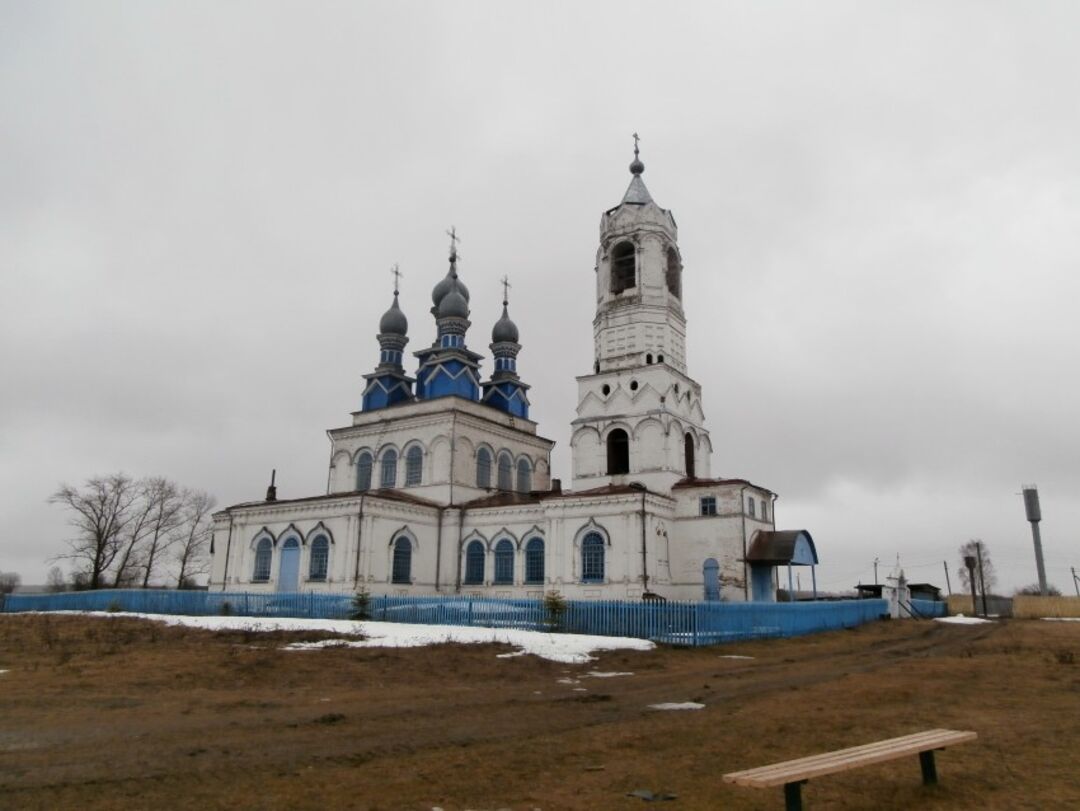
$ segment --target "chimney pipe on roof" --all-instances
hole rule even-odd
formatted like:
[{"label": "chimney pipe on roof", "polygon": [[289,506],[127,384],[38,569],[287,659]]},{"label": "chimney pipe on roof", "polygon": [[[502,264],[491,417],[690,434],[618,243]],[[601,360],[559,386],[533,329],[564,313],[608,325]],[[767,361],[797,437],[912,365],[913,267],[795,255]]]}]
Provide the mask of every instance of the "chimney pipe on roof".
[{"label": "chimney pipe on roof", "polygon": [[272,469],[272,473],[271,482],[267,489],[265,501],[269,502],[275,502],[277,498],[275,482],[276,476],[276,469]]}]

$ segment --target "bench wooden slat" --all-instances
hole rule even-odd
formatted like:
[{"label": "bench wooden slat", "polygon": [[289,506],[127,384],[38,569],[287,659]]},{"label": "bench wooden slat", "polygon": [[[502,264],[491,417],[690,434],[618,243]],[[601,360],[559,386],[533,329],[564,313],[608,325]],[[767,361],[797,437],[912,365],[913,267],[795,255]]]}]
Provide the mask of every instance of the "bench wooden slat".
[{"label": "bench wooden slat", "polygon": [[738,782],[734,778],[749,778],[760,779],[768,777],[774,773],[794,771],[821,766],[836,762],[843,762],[856,758],[871,756],[881,751],[893,752],[898,751],[897,757],[907,754],[962,742],[970,738],[956,739],[957,733],[947,730],[931,730],[915,734],[794,760],[786,761],[724,776],[728,782]]},{"label": "bench wooden slat", "polygon": [[772,787],[788,783],[801,781],[926,751],[975,740],[977,736],[976,732],[937,729],[799,759],[781,762],[753,769],[730,773],[723,776],[725,782],[751,787]]}]

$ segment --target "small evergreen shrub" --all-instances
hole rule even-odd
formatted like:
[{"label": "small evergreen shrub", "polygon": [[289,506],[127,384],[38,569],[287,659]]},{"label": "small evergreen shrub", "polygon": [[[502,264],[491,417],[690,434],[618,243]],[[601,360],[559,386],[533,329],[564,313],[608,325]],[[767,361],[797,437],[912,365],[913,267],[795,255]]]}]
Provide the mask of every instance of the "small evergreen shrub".
[{"label": "small evergreen shrub", "polygon": [[568,606],[566,599],[557,591],[551,591],[546,593],[543,599],[543,603],[548,626],[552,630],[561,630],[563,626],[565,616]]},{"label": "small evergreen shrub", "polygon": [[371,619],[371,595],[366,589],[362,588],[353,596],[350,618],[354,620],[367,620]]}]

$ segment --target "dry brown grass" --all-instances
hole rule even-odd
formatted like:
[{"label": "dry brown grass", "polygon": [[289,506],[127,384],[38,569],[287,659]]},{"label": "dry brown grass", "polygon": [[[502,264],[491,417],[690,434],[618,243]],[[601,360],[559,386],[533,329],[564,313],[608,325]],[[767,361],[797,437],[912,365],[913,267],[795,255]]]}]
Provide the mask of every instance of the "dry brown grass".
[{"label": "dry brown grass", "polygon": [[1040,618],[1044,617],[1073,618],[1080,617],[1080,597],[1023,596],[1017,595],[1013,600],[1013,616],[1019,618]]},{"label": "dry brown grass", "polygon": [[[133,619],[0,615],[0,692],[0,808],[137,808],[578,809],[641,809],[643,802],[624,796],[637,788],[679,794],[667,809],[781,808],[780,790],[758,791],[722,784],[722,773],[939,726],[977,730],[981,740],[939,754],[940,787],[923,789],[914,757],[812,781],[803,791],[808,808],[1080,808],[1076,747],[1080,725],[1080,624],[1015,621],[966,627],[911,621],[878,623],[858,630],[708,649],[610,653],[588,666],[567,666],[530,657],[497,660],[498,646],[441,646],[408,650],[353,649],[283,652],[285,640],[320,638],[320,634],[215,633],[166,627]],[[649,712],[652,702],[690,700],[707,704],[703,712]],[[633,671],[634,676],[596,680],[582,676],[591,669]],[[724,659],[730,653],[754,656],[752,660]]]}]

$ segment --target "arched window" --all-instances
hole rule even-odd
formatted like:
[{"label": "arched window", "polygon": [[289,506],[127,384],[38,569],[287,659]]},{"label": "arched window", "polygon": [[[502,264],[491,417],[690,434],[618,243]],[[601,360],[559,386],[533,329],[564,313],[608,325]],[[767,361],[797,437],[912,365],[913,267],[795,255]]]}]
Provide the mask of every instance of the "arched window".
[{"label": "arched window", "polygon": [[539,538],[531,538],[526,545],[525,560],[525,584],[542,584],[545,578],[544,565],[544,541]]},{"label": "arched window", "polygon": [[651,353],[647,353],[646,356],[646,364],[650,366],[653,362],[653,356]]},{"label": "arched window", "polygon": [[361,453],[357,461],[356,468],[356,489],[360,491],[365,491],[371,488],[373,460],[371,454],[365,451]]},{"label": "arched window", "polygon": [[478,585],[482,584],[484,580],[485,556],[484,544],[478,540],[474,540],[467,545],[464,584],[469,585]]},{"label": "arched window", "polygon": [[399,584],[411,584],[411,562],[412,546],[410,540],[405,537],[401,537],[394,543],[392,566],[392,583]]},{"label": "arched window", "polygon": [[520,459],[517,465],[517,491],[523,493],[527,493],[531,491],[531,467],[529,461],[525,459]]},{"label": "arched window", "polygon": [[662,354],[658,354],[657,359],[657,363],[664,363],[664,355]]},{"label": "arched window", "polygon": [[495,560],[494,583],[498,585],[514,584],[514,547],[513,542],[507,539],[502,539],[496,544],[494,556]]},{"label": "arched window", "polygon": [[477,472],[476,481],[477,487],[484,488],[490,488],[491,484],[491,465],[492,461],[490,452],[485,448],[480,448],[477,453]]},{"label": "arched window", "polygon": [[504,452],[499,456],[498,463],[498,489],[504,491],[508,491],[512,490],[512,478],[513,464],[509,453]]},{"label": "arched window", "polygon": [[272,554],[272,541],[268,538],[264,537],[257,545],[252,580],[254,582],[268,582],[270,577]]},{"label": "arched window", "polygon": [[694,443],[692,435],[689,432],[684,435],[684,457],[686,477],[692,479],[696,477],[695,466],[695,454]]},{"label": "arched window", "polygon": [[767,509],[767,502],[763,498],[760,505],[761,519],[764,521],[768,520]]},{"label": "arched window", "polygon": [[667,253],[666,284],[670,293],[677,298],[681,299],[681,264],[677,252],[673,247],[669,247]]},{"label": "arched window", "polygon": [[582,581],[587,582],[604,582],[604,539],[598,532],[590,532],[584,538],[581,545],[582,557]]},{"label": "arched window", "polygon": [[325,581],[327,578],[329,551],[329,541],[325,536],[319,535],[312,541],[310,549],[309,579],[313,581]]},{"label": "arched window", "polygon": [[611,293],[616,294],[636,286],[635,271],[635,246],[629,242],[622,242],[617,245],[612,252],[611,261]]},{"label": "arched window", "polygon": [[397,452],[393,449],[389,449],[384,452],[381,462],[381,469],[380,486],[383,488],[392,488],[396,486]]},{"label": "arched window", "polygon": [[751,517],[755,517],[755,499],[752,497],[748,497],[748,512]]},{"label": "arched window", "polygon": [[608,476],[629,473],[629,440],[626,431],[622,429],[615,429],[609,433],[607,440],[607,470]]},{"label": "arched window", "polygon": [[423,450],[417,445],[413,445],[406,453],[406,465],[405,486],[413,486],[421,484],[422,478]]}]

